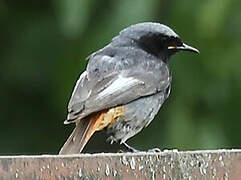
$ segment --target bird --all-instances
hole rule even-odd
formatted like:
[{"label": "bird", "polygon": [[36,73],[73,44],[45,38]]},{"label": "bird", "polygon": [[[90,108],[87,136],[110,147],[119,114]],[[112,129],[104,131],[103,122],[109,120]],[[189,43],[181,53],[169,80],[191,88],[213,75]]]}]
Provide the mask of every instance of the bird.
[{"label": "bird", "polygon": [[148,126],[170,94],[172,77],[170,69],[168,64],[171,56],[176,53],[182,51],[187,51],[199,53],[197,49],[184,43],[176,32],[166,25],[156,22],[142,22],[130,26],[124,29],[116,36],[112,39],[110,43],[103,48],[91,54],[88,58],[88,63],[85,70],[79,77],[73,90],[68,106],[68,114],[64,124],[75,123],[75,128],[72,133],[64,144],[59,153],[63,155],[68,154],[80,154],[87,143],[93,134],[98,131],[104,131],[108,136],[107,140],[110,144],[117,143],[123,145],[131,152],[136,152],[136,149],[128,145],[126,141],[138,133],[144,128]]}]

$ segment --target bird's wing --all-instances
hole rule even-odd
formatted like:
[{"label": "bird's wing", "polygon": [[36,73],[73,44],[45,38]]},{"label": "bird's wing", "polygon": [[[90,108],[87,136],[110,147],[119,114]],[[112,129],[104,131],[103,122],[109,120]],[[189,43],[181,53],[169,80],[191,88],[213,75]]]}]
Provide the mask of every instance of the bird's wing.
[{"label": "bird's wing", "polygon": [[125,104],[139,98],[140,97],[150,95],[165,89],[169,86],[171,79],[168,71],[165,73],[160,74],[160,72],[152,70],[154,71],[142,72],[145,70],[136,68],[136,70],[124,70],[116,72],[115,71],[107,75],[103,76],[98,76],[93,79],[89,80],[88,77],[88,72],[86,71],[82,74],[77,82],[70,100],[68,108],[69,112],[68,117],[65,123],[75,122],[77,119],[81,119],[85,117],[94,112]]}]

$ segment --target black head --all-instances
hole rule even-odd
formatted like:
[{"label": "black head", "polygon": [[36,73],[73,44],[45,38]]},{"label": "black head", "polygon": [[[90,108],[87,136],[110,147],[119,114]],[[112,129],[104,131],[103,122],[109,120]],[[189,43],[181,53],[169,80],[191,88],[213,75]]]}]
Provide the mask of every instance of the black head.
[{"label": "black head", "polygon": [[171,55],[179,51],[189,51],[197,53],[199,53],[200,52],[196,49],[183,43],[179,36],[170,28],[165,25],[157,23],[147,22],[145,23],[141,23],[133,25],[128,27],[122,31],[120,33],[119,37],[130,40],[136,44],[141,48],[149,53],[158,57],[160,57],[164,60],[167,60],[170,56]]}]

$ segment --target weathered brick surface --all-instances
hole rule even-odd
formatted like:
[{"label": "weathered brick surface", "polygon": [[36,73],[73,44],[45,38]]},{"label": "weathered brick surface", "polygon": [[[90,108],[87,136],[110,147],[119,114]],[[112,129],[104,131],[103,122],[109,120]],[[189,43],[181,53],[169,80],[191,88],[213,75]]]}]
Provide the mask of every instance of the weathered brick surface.
[{"label": "weathered brick surface", "polygon": [[175,150],[173,151],[167,151],[159,153],[121,153],[115,154],[111,153],[95,154],[85,154],[69,156],[50,155],[34,156],[4,156],[0,157],[0,180],[11,179],[35,180],[40,179],[67,179],[75,180],[79,179],[88,180],[101,179],[105,180],[112,179],[137,180],[146,179],[156,179],[160,180],[171,179],[183,180],[188,179],[200,180],[204,179],[237,180],[241,179],[241,150],[224,150],[202,151],[179,152]]}]

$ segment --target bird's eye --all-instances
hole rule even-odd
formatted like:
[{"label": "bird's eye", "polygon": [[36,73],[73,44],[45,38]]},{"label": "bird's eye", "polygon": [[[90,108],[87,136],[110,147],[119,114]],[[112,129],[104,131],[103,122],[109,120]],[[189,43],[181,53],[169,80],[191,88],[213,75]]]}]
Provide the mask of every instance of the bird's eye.
[{"label": "bird's eye", "polygon": [[174,50],[178,48],[176,47],[182,46],[183,43],[182,42],[180,39],[181,38],[175,37],[170,37],[167,47],[168,50]]},{"label": "bird's eye", "polygon": [[182,43],[181,39],[176,37],[175,39],[174,37],[174,44],[177,46],[182,46],[183,42]]}]

